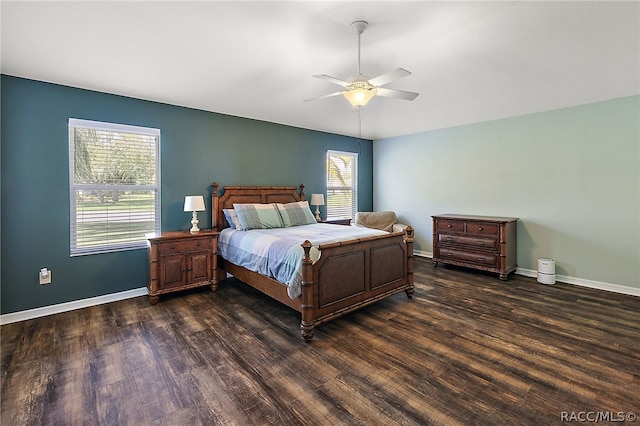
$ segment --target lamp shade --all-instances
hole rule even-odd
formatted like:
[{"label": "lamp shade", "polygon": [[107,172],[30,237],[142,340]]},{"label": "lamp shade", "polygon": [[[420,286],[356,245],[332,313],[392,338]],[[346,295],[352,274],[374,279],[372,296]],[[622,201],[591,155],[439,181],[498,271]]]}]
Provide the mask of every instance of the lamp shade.
[{"label": "lamp shade", "polygon": [[310,205],[316,205],[314,206],[324,205],[324,195],[322,194],[312,194],[311,196]]},{"label": "lamp shade", "polygon": [[354,106],[364,106],[375,96],[376,92],[374,89],[360,88],[357,88],[343,92],[343,96]]},{"label": "lamp shade", "polygon": [[205,209],[204,199],[203,196],[185,196],[184,209],[185,212],[192,211],[190,212],[199,211],[204,211]]}]

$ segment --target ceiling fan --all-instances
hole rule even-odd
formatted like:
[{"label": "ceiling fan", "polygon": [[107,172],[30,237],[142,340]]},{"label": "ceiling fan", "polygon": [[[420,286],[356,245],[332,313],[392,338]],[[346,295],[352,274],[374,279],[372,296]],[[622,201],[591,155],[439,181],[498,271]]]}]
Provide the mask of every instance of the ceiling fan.
[{"label": "ceiling fan", "polygon": [[349,77],[346,81],[323,74],[312,76],[318,78],[323,79],[343,87],[344,90],[336,92],[310,99],[306,99],[305,102],[339,95],[343,95],[353,106],[360,107],[365,106],[375,95],[380,96],[413,101],[419,94],[418,93],[386,88],[384,86],[400,78],[411,75],[412,73],[402,68],[399,68],[373,78],[370,78],[360,72],[360,51],[361,49],[360,36],[368,27],[368,22],[360,20],[350,24],[357,34],[358,40],[358,51],[357,72],[356,76]]}]

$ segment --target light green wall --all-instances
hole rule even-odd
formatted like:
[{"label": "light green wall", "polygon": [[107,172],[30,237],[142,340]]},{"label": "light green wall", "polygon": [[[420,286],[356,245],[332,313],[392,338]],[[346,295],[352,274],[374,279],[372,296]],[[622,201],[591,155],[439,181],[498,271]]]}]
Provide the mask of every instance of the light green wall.
[{"label": "light green wall", "polygon": [[570,277],[640,289],[640,96],[631,96],[582,106],[374,141],[374,210],[396,210],[401,220],[416,228],[416,250],[432,253],[432,214],[457,213],[518,217],[518,267],[536,271],[538,256],[556,259],[556,273]]}]

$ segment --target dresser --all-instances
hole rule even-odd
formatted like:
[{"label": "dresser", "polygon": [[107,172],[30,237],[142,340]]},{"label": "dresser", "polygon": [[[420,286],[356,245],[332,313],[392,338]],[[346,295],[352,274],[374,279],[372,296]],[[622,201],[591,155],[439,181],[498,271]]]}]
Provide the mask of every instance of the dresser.
[{"label": "dresser", "polygon": [[217,288],[217,238],[219,233],[216,231],[205,230],[192,234],[188,231],[164,232],[160,234],[147,234],[149,261],[149,274],[148,291],[151,304],[156,304],[159,300],[159,295],[209,285],[214,292]]},{"label": "dresser", "polygon": [[433,216],[433,262],[435,267],[440,263],[462,266],[490,272],[498,273],[501,280],[506,280],[509,274],[517,268],[517,218],[467,215],[444,214]]}]

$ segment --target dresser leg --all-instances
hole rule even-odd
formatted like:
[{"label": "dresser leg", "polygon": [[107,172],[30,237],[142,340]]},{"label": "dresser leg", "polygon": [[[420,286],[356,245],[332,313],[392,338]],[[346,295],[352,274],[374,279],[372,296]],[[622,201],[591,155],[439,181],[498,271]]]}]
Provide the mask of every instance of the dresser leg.
[{"label": "dresser leg", "polygon": [[309,342],[313,339],[314,331],[314,326],[313,322],[309,324],[302,321],[301,324],[301,336],[304,340],[305,342]]},{"label": "dresser leg", "polygon": [[438,261],[433,261],[433,266],[436,267],[438,266]]},{"label": "dresser leg", "polygon": [[158,303],[159,301],[159,295],[157,295],[151,296],[150,294],[149,299],[150,304],[154,305]]},{"label": "dresser leg", "polygon": [[508,274],[500,274],[499,276],[500,280],[506,281],[507,279],[508,281]]},{"label": "dresser leg", "polygon": [[218,288],[218,284],[216,283],[214,283],[210,285],[211,290],[212,292],[216,292]]}]

